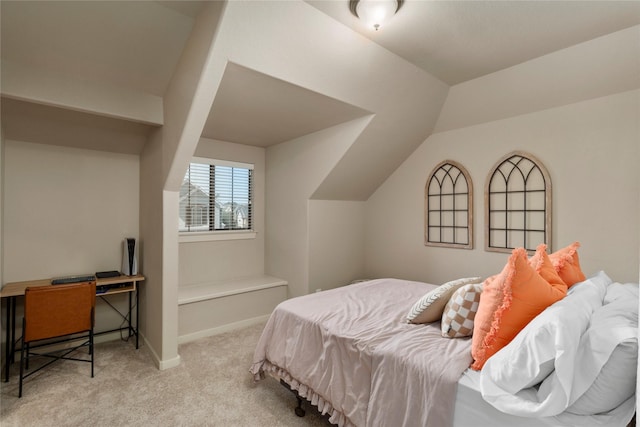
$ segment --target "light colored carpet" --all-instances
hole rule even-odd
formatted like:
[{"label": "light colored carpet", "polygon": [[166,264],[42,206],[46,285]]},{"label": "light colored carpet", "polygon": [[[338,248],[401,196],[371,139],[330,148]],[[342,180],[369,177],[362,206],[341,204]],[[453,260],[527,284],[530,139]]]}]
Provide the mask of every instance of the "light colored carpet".
[{"label": "light colored carpet", "polygon": [[95,378],[90,378],[90,364],[66,361],[57,362],[26,380],[23,387],[23,397],[18,399],[19,363],[12,365],[10,381],[0,383],[1,412],[0,421],[1,427],[20,426],[226,426],[330,426],[327,420],[305,401],[304,407],[307,413],[304,418],[297,417],[293,411],[297,403],[295,397],[272,377],[254,384],[248,371],[256,344],[265,323],[180,345],[179,352],[181,359],[180,366],[163,371],[156,369],[145,347],[136,350],[132,342],[113,341],[96,345]]}]

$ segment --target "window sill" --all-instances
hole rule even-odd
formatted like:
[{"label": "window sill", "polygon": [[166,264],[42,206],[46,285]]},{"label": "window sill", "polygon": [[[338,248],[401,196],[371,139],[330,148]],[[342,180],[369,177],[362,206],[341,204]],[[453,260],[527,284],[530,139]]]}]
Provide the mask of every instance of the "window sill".
[{"label": "window sill", "polygon": [[199,232],[179,233],[179,243],[203,242],[210,241],[240,240],[247,239],[255,239],[257,234],[255,231],[230,231],[224,232]]}]

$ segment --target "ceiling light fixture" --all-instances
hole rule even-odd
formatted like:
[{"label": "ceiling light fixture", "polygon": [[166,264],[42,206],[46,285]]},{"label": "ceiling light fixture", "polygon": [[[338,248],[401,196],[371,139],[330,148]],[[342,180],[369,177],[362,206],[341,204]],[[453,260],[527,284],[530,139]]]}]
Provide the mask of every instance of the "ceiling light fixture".
[{"label": "ceiling light fixture", "polygon": [[367,26],[372,27],[377,31],[386,21],[398,11],[404,2],[404,0],[350,0],[349,4],[349,8],[352,14],[362,20]]}]

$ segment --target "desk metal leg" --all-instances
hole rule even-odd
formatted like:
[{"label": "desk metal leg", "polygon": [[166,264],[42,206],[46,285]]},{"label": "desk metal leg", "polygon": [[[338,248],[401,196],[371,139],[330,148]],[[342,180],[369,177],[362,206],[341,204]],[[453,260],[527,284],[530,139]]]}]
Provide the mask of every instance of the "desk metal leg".
[{"label": "desk metal leg", "polygon": [[11,297],[11,308],[12,312],[11,319],[11,351],[10,360],[13,364],[15,360],[16,342],[16,301],[17,297],[13,296],[15,297]]},{"label": "desk metal leg", "polygon": [[132,325],[132,294],[133,293],[129,292],[128,297],[129,304],[128,309],[128,337],[131,337],[134,331]]},{"label": "desk metal leg", "polygon": [[139,289],[136,285],[136,325],[135,329],[136,337],[136,349],[140,348],[139,347]]},{"label": "desk metal leg", "polygon": [[9,297],[6,302],[6,308],[7,314],[5,326],[6,328],[5,351],[5,382],[9,381],[11,350],[12,345],[11,342],[11,301],[16,297]]},{"label": "desk metal leg", "polygon": [[129,337],[134,333],[136,340],[136,349],[140,348],[139,347],[139,331],[138,327],[139,323],[138,319],[139,311],[139,290],[136,283],[135,295],[136,294],[135,306],[136,310],[135,322],[135,326],[134,326],[132,314],[132,293],[129,293]]}]

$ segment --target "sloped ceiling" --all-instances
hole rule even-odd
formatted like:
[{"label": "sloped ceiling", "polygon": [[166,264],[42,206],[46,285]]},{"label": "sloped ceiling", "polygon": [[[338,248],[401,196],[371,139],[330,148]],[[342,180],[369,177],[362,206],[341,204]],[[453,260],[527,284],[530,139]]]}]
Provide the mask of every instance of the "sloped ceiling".
[{"label": "sloped ceiling", "polygon": [[[635,25],[640,23],[640,2],[616,1],[557,1],[551,2],[529,1],[508,2],[484,1],[407,1],[386,27],[377,32],[367,28],[348,11],[348,1],[304,0],[309,4],[450,85],[470,80],[591,39]],[[251,145],[268,146],[352,119],[360,114],[355,108],[266,76],[232,65],[226,71],[203,133],[206,137]]]},{"label": "sloped ceiling", "polygon": [[395,16],[378,31],[368,28],[357,18],[349,12],[346,1],[304,0],[316,8],[421,68],[449,85],[453,85],[513,66],[531,59],[614,32],[636,25],[640,23],[640,1],[438,1],[406,0]]},{"label": "sloped ceiling", "polygon": [[1,117],[3,130],[5,137],[19,141],[64,146],[110,152],[130,154],[139,154],[144,146],[151,130],[149,126],[140,123],[107,117],[23,101],[6,98],[2,100]]},{"label": "sloped ceiling", "polygon": [[[112,85],[162,96],[166,88],[192,28],[194,17],[167,7],[177,2],[126,1],[122,2],[98,1],[1,1],[1,59],[86,81],[107,82]],[[197,8],[192,8],[192,12],[197,12]]]},{"label": "sloped ceiling", "polygon": [[218,140],[265,147],[297,138],[371,113],[359,108],[235,64],[229,63],[226,68],[203,132],[204,137]]},{"label": "sloped ceiling", "polygon": [[[562,48],[640,23],[640,2],[616,1],[517,1],[507,2],[485,1],[406,1],[395,17],[378,32],[367,30],[348,10],[348,2],[307,0],[308,4],[384,47],[450,85],[490,73]],[[205,2],[179,1],[4,1],[0,2],[1,14],[1,63],[17,63],[24,69],[37,69],[39,73],[64,76],[71,81],[81,81],[88,86],[85,97],[91,97],[90,84],[115,87],[133,94],[150,94],[162,98],[196,19]],[[252,145],[267,146],[360,116],[366,112],[336,100],[238,66],[231,65],[226,71],[202,136]],[[54,109],[33,109],[32,118],[49,121],[59,113]],[[66,108],[70,114],[92,114],[90,109],[60,105],[53,100],[46,105]],[[18,128],[4,122],[5,138],[17,137],[12,130]],[[130,144],[113,144],[111,151],[131,150]],[[122,126],[138,137],[141,131],[139,126]],[[22,104],[6,104],[9,110],[26,109]],[[72,144],[83,145],[82,138]],[[18,98],[23,102],[36,101]],[[62,140],[53,136],[50,141]]]},{"label": "sloped ceiling", "polygon": [[[68,81],[80,82],[89,89],[83,94],[88,98],[95,97],[98,89],[92,94],[91,85],[113,87],[133,93],[163,96],[197,17],[205,2],[179,1],[139,1],[125,2],[91,1],[68,2],[62,1],[1,1],[2,62],[19,64],[20,69],[35,69],[41,74],[64,77]],[[369,113],[356,107],[234,64],[228,65],[203,133],[203,137],[265,147],[323,129]],[[87,134],[78,131],[78,123],[104,123],[99,120],[88,120],[92,111],[85,106],[70,107],[67,103],[45,102],[48,107],[24,105],[29,102],[41,103],[41,99],[17,98],[20,102],[9,102],[4,91],[5,137],[12,139],[28,138],[34,142],[81,146]],[[114,139],[111,146],[105,145],[108,126],[99,126],[95,132],[103,132],[102,143],[86,141],[87,148],[140,153],[142,144],[121,143]],[[28,114],[35,129],[59,130],[65,137],[42,138],[46,132],[25,131],[23,121],[14,125],[10,122],[18,111]],[[123,129],[135,129],[135,138],[140,136],[140,124],[119,126]],[[53,126],[62,113],[61,108],[67,109],[67,120]],[[71,128],[63,131],[62,123],[76,122]],[[73,113],[80,116],[72,120]]]}]

